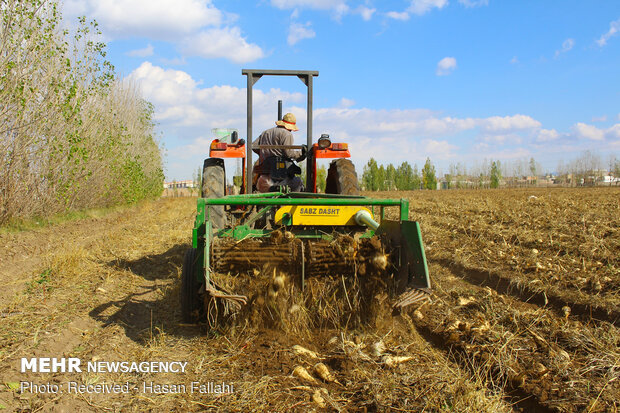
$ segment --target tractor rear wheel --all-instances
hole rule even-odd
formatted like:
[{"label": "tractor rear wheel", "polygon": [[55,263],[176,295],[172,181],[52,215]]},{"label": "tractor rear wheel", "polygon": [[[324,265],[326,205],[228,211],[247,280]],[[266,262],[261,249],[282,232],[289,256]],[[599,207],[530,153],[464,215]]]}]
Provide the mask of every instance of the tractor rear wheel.
[{"label": "tractor rear wheel", "polygon": [[341,158],[332,161],[329,167],[327,176],[325,193],[331,194],[354,195],[359,195],[360,192],[354,164],[348,159]]},{"label": "tractor rear wheel", "polygon": [[[225,171],[223,159],[215,158],[209,158],[204,160],[203,171],[201,193],[201,198],[221,198],[225,196]],[[226,227],[226,215],[224,205],[218,205],[216,206],[211,206],[209,219],[213,229],[220,229]]]},{"label": "tractor rear wheel", "polygon": [[197,249],[191,248],[186,251],[182,271],[180,296],[181,310],[183,321],[189,323],[197,321],[197,315],[200,309],[200,299],[199,294],[200,284],[197,279],[195,268],[195,264],[198,256]]}]

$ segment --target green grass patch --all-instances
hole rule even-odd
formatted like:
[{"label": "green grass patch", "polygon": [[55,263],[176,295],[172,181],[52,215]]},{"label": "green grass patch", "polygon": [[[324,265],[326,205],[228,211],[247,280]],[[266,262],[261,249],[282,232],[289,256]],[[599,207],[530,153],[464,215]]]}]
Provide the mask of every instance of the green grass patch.
[{"label": "green grass patch", "polygon": [[26,290],[25,290],[27,294],[32,294],[33,292],[41,290],[45,292],[49,291],[51,288],[49,284],[50,280],[51,280],[52,270],[48,268],[41,273],[34,279],[27,284]]},{"label": "green grass patch", "polygon": [[8,390],[13,391],[17,391],[15,390],[19,389],[19,382],[7,382],[5,384]]},{"label": "green grass patch", "polygon": [[10,220],[7,224],[0,226],[0,234],[5,233],[13,233],[39,229],[68,222],[76,221],[84,219],[95,219],[102,218],[109,214],[126,210],[141,203],[119,205],[103,208],[95,208],[76,211],[72,211],[58,214],[48,217],[17,218]]}]

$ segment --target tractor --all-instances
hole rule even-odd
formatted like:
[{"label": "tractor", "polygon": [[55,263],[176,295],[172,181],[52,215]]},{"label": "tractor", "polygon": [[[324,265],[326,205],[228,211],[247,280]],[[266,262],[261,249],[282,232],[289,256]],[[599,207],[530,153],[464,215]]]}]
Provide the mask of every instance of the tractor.
[{"label": "tractor", "polygon": [[[276,295],[282,283],[275,273],[284,273],[290,284],[289,290],[303,295],[308,283],[321,277],[331,277],[345,287],[344,296],[352,308],[346,288],[363,285],[374,290],[385,288],[398,309],[429,298],[431,288],[419,223],[409,220],[408,199],[376,199],[361,195],[348,143],[334,143],[326,133],[313,143],[313,81],[319,71],[267,70],[242,69],[242,75],[247,76],[247,139],[240,139],[235,129],[224,139],[214,139],[210,145],[209,158],[204,160],[201,185],[192,237],[192,247],[185,252],[180,295],[182,317],[185,322],[199,322],[204,319],[221,320],[221,315],[237,313],[261,300],[247,287],[269,266],[269,294]],[[252,147],[252,96],[254,84],[263,76],[297,76],[307,87],[307,146],[305,192],[290,192],[287,188],[279,187],[272,192],[260,193],[255,190],[252,158],[254,149],[301,149],[301,145]],[[239,193],[229,194],[224,159],[236,159],[243,165]],[[318,159],[331,159],[323,193],[317,191],[317,163]],[[386,219],[386,209],[398,209],[395,219]],[[282,104],[278,101],[278,119],[282,119]]]}]

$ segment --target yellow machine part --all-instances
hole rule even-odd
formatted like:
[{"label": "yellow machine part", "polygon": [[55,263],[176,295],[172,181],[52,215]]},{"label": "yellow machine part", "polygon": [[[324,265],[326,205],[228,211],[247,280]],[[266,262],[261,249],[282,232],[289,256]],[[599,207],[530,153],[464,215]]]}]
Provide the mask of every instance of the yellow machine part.
[{"label": "yellow machine part", "polygon": [[284,206],[276,210],[275,219],[276,224],[281,225],[337,226],[358,225],[355,221],[354,217],[357,212],[361,210],[365,210],[369,212],[372,218],[372,212],[367,208],[359,206],[344,206],[322,205],[314,205],[310,206]]}]

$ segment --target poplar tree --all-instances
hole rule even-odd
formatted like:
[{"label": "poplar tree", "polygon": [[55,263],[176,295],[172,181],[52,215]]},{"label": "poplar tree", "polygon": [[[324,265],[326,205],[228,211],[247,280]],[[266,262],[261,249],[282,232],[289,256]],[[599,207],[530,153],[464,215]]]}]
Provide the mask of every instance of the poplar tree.
[{"label": "poplar tree", "polygon": [[427,158],[423,170],[422,169],[423,185],[424,189],[430,189],[432,190],[437,189],[437,182],[435,168],[432,164],[429,157]]},{"label": "poplar tree", "polygon": [[493,161],[491,165],[490,176],[490,187],[493,188],[499,188],[501,179],[502,178],[500,161]]}]

